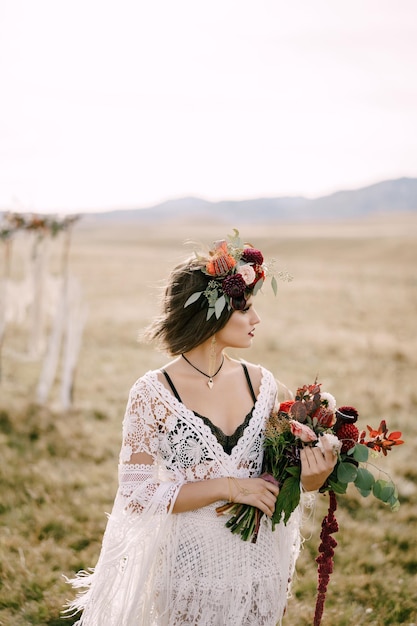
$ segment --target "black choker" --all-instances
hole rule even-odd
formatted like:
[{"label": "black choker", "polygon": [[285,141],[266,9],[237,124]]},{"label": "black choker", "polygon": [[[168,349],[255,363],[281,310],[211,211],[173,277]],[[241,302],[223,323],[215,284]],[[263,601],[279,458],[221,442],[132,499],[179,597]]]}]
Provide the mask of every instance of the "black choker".
[{"label": "black choker", "polygon": [[184,354],[181,354],[181,355],[187,363],[197,371],[209,379],[207,383],[208,387],[212,389],[214,382],[213,384],[213,379],[220,371],[223,366],[224,362],[224,354],[222,360],[222,361],[219,367],[215,373],[211,375],[207,374],[192,364]]}]

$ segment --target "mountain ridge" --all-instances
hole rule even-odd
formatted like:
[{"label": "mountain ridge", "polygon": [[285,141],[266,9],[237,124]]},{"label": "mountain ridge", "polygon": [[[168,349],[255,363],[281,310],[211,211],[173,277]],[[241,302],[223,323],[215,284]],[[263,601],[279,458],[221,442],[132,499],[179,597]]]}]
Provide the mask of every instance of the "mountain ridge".
[{"label": "mountain ridge", "polygon": [[315,219],[345,219],[363,217],[379,213],[417,212],[417,178],[402,177],[397,179],[386,180],[353,190],[342,190],[315,198],[307,198],[303,196],[262,197],[240,200],[230,200],[210,201],[203,198],[190,196],[174,198],[145,208],[119,209],[89,214],[91,218],[102,220],[138,220],[151,221],[173,218],[202,217],[213,217],[231,220],[238,218],[248,221],[256,221],[260,219],[301,221]]}]

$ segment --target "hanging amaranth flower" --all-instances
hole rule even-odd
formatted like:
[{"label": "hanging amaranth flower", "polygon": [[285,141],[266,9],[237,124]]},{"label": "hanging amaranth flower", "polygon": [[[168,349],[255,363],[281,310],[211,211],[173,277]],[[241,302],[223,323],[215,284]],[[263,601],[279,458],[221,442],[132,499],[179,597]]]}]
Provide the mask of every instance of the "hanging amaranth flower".
[{"label": "hanging amaranth flower", "polygon": [[333,560],[335,547],[337,546],[337,542],[331,535],[339,530],[338,523],[334,515],[337,508],[337,502],[335,493],[329,490],[329,503],[328,514],[324,518],[322,522],[322,530],[320,535],[321,541],[319,548],[319,555],[316,559],[318,566],[318,582],[316,603],[313,626],[320,626],[328,585],[334,564]]}]

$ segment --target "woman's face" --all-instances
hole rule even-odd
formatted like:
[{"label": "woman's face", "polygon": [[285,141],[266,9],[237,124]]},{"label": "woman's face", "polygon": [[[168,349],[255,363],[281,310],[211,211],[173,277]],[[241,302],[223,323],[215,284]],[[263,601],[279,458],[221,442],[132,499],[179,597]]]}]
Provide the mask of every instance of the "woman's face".
[{"label": "woman's face", "polygon": [[247,300],[246,308],[241,311],[234,311],[229,320],[223,328],[216,333],[216,339],[218,344],[222,344],[226,347],[237,348],[243,348],[251,346],[254,335],[255,327],[261,321],[253,305],[253,299],[252,297]]}]

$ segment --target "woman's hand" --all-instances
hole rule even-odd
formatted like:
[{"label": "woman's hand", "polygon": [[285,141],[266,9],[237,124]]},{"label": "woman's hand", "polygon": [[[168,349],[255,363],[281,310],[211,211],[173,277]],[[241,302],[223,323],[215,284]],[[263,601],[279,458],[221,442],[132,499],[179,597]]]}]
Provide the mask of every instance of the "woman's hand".
[{"label": "woman's hand", "polygon": [[332,472],[337,460],[337,455],[333,453],[333,448],[325,436],[322,440],[323,453],[321,449],[316,446],[306,446],[300,451],[301,467],[301,482],[305,491],[313,491],[319,489],[324,483],[328,477]]},{"label": "woman's hand", "polygon": [[277,485],[261,477],[257,478],[242,478],[228,477],[229,487],[229,498],[231,502],[248,504],[256,507],[271,518],[274,512],[276,499],[280,490]]}]

